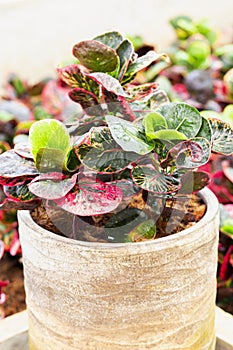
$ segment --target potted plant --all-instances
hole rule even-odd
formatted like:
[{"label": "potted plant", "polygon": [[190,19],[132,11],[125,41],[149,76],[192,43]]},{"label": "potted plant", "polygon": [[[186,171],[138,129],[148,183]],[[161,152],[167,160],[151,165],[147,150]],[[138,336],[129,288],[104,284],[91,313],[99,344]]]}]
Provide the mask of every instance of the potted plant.
[{"label": "potted plant", "polygon": [[115,31],[75,45],[74,52],[80,63],[59,69],[60,76],[74,88],[68,94],[82,106],[78,122],[72,118],[68,120],[68,128],[58,120],[46,119],[35,122],[30,128],[28,144],[17,144],[14,149],[3,153],[0,157],[0,182],[5,188],[1,208],[6,209],[13,207],[20,209],[18,217],[23,256],[29,323],[30,349],[215,349],[214,326],[218,230],[218,203],[215,196],[208,190],[202,190],[209,182],[208,174],[197,169],[207,162],[212,151],[223,154],[233,153],[232,129],[228,124],[215,119],[203,117],[195,108],[183,103],[170,103],[155,84],[139,86],[129,84],[135,73],[160,56],[153,52],[143,58],[136,58],[129,41]]}]

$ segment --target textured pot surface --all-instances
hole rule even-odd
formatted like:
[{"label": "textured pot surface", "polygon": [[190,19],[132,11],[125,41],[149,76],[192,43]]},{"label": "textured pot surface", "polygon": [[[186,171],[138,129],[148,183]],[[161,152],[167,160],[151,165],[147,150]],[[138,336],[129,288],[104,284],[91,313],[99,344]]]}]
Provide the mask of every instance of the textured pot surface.
[{"label": "textured pot surface", "polygon": [[215,350],[214,320],[215,310],[218,230],[218,203],[215,196],[207,188],[202,193],[207,206],[207,211],[204,217],[194,226],[177,234],[147,242],[118,244],[81,242],[61,237],[43,229],[34,223],[28,211],[19,211],[19,228],[23,254],[26,293],[29,318],[30,350],[141,350],[145,349],[166,350]]}]

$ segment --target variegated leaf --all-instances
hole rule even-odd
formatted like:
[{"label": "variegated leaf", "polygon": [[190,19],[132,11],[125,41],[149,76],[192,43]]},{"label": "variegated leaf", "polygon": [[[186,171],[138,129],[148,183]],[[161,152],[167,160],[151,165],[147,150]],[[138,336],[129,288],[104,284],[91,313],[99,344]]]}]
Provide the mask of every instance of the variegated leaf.
[{"label": "variegated leaf", "polygon": [[112,32],[108,32],[101,35],[99,35],[92,39],[100,42],[102,42],[101,43],[114,49],[115,49],[122,43],[123,39],[123,37],[119,32],[115,31],[110,31]]},{"label": "variegated leaf", "polygon": [[212,132],[212,149],[214,152],[226,155],[229,155],[233,153],[233,130],[230,124],[220,120],[212,118],[208,118],[208,120],[210,124]]},{"label": "variegated leaf", "polygon": [[89,141],[88,143],[83,143],[76,147],[75,146],[75,151],[81,162],[89,168],[95,171],[103,173],[110,173],[119,171],[127,167],[131,162],[135,161],[138,157],[138,155],[132,152],[127,152],[122,149],[115,141],[112,136],[109,129],[105,127],[101,127],[99,128],[92,128],[90,132]]},{"label": "variegated leaf", "polygon": [[34,194],[39,197],[52,200],[53,199],[57,199],[63,197],[75,186],[77,177],[77,174],[75,174],[70,178],[65,178],[63,174],[59,173],[46,173],[34,178],[28,186],[29,190]]},{"label": "variegated leaf", "polygon": [[115,70],[117,66],[118,62],[118,58],[116,53],[113,49],[106,45],[96,40],[86,40],[88,41],[83,41],[77,44],[73,48],[73,54],[81,63],[83,65],[89,69],[96,72],[111,72]]},{"label": "variegated leaf", "polygon": [[120,189],[114,184],[107,184],[99,181],[97,182],[90,178],[83,178],[76,187],[64,197],[59,199],[54,200],[61,208],[76,215],[83,216],[93,216],[111,212],[118,207],[122,199],[122,194]]}]

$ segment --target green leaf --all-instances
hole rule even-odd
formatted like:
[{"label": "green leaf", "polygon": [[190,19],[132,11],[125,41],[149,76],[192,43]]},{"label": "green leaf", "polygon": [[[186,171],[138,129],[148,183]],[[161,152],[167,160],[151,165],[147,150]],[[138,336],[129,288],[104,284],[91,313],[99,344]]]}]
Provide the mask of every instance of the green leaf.
[{"label": "green leaf", "polygon": [[136,227],[129,233],[128,238],[130,242],[137,242],[147,240],[154,239],[156,235],[156,228],[154,220],[150,219],[141,223]]},{"label": "green leaf", "polygon": [[120,44],[116,51],[119,57],[120,61],[120,72],[118,76],[118,80],[121,81],[123,78],[127,70],[130,60],[131,59],[134,52],[134,49],[132,43],[128,40],[126,39]]},{"label": "green leaf", "polygon": [[70,138],[69,134],[67,130],[63,124],[57,120],[47,119],[35,122],[30,129],[29,134],[29,139],[31,146],[31,152],[33,155],[34,160],[39,167],[41,163],[42,168],[46,169],[46,163],[48,163],[48,167],[51,171],[50,163],[55,164],[55,167],[60,166],[61,170],[66,159],[68,153],[71,147],[70,142]]},{"label": "green leaf", "polygon": [[167,122],[169,129],[173,129],[178,131],[184,134],[188,139],[195,137],[200,129],[202,122],[202,118],[200,114],[197,109],[185,103],[179,103],[173,102],[175,103],[170,103],[160,107],[155,111],[164,116]]},{"label": "green leaf", "polygon": [[226,155],[230,155],[233,151],[233,130],[229,124],[223,121],[216,119],[208,118],[212,131],[212,149],[214,152]]},{"label": "green leaf", "polygon": [[111,115],[107,115],[106,118],[107,123],[111,132],[112,136],[117,143],[121,146],[124,151],[130,152],[134,152],[142,155],[150,152],[153,148],[153,143],[146,143],[140,136],[138,128],[131,123],[125,120]]},{"label": "green leaf", "polygon": [[212,141],[212,132],[209,121],[206,118],[202,117],[202,123],[200,129],[197,134],[196,136],[198,137],[202,137],[206,139],[210,142]]},{"label": "green leaf", "polygon": [[112,243],[122,243],[127,242],[129,241],[128,236],[129,232],[138,225],[146,220],[147,220],[147,215],[142,211],[138,209],[134,208],[126,208],[115,214],[109,219],[105,225],[105,235],[108,241]]},{"label": "green leaf", "polygon": [[152,139],[156,139],[164,141],[181,140],[186,140],[187,138],[184,134],[180,132],[175,130],[168,129],[166,130],[159,130],[155,132],[150,134],[150,138]]},{"label": "green leaf", "polygon": [[125,79],[123,81],[124,84],[125,80],[128,80],[133,77],[136,73],[149,66],[150,64],[159,59],[163,59],[168,60],[168,56],[167,55],[163,53],[159,54],[154,51],[150,51],[145,54],[145,55],[138,58],[134,63],[130,64],[125,75]]},{"label": "green leaf", "polygon": [[145,116],[143,121],[145,129],[146,136],[149,138],[153,138],[153,135],[155,131],[162,130],[167,128],[167,123],[165,119],[161,114],[155,112],[151,112],[153,113],[150,113]]},{"label": "green leaf", "polygon": [[92,39],[98,41],[103,44],[110,47],[110,48],[115,49],[122,43],[123,39],[123,37],[119,32],[115,31],[110,31],[112,32],[108,32],[101,35],[99,35]]},{"label": "green leaf", "polygon": [[76,147],[75,151],[81,162],[89,168],[95,171],[103,173],[110,173],[122,170],[128,166],[131,162],[135,161],[139,156],[132,152],[126,152],[116,143],[111,134],[109,129],[105,127],[100,127],[98,128],[92,128],[89,135],[89,139],[88,143],[83,143]]},{"label": "green leaf", "polygon": [[118,64],[118,60],[116,52],[110,47],[105,45],[98,41],[94,40],[86,40],[88,41],[83,41],[77,44],[73,48],[73,54],[81,63],[83,65],[89,69],[96,72],[111,72],[115,70]]}]

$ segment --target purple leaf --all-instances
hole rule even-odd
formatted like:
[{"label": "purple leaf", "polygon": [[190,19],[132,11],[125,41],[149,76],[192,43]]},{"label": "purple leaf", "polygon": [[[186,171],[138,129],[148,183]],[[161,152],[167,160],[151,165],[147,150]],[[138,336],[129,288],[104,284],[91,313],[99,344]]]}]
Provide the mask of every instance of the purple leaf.
[{"label": "purple leaf", "polygon": [[55,201],[61,208],[76,215],[83,216],[89,216],[102,214],[110,212],[117,208],[120,203],[122,199],[122,192],[116,185],[112,184],[108,184],[101,182],[96,182],[91,178],[86,178],[82,179],[74,190],[70,192],[64,197]]},{"label": "purple leaf", "polygon": [[75,186],[77,177],[77,174],[75,174],[70,178],[65,178],[65,177],[62,173],[58,173],[54,172],[56,173],[49,173],[43,174],[33,179],[29,185],[28,186],[29,190],[34,194],[39,197],[52,200],[53,199],[57,199],[63,197]]},{"label": "purple leaf", "polygon": [[74,88],[69,92],[69,96],[74,102],[79,103],[82,107],[89,115],[102,116],[104,115],[104,113],[95,94],[84,89],[80,88]]}]

